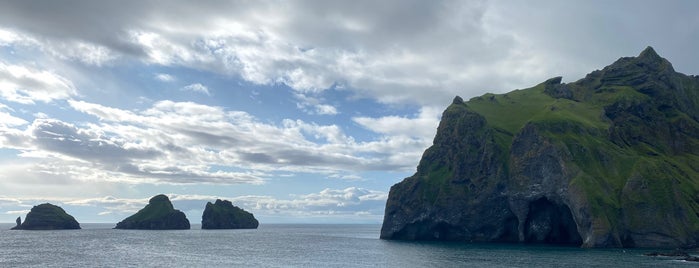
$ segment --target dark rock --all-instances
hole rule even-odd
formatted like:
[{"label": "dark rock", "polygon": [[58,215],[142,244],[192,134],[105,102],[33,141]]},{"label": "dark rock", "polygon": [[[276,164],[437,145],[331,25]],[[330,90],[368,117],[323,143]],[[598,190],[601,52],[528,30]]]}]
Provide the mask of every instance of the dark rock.
[{"label": "dark rock", "polygon": [[71,229],[81,229],[79,224],[74,217],[68,214],[60,207],[48,203],[44,203],[33,207],[27,215],[23,224],[20,217],[16,221],[18,225],[11,229],[18,230],[48,230]]},{"label": "dark rock", "polygon": [[695,262],[699,262],[699,257],[694,256],[691,256],[687,257],[683,260],[688,261]]},{"label": "dark rock", "polygon": [[543,83],[544,85],[544,92],[549,95],[555,98],[562,98],[569,99],[573,100],[574,96],[572,90],[565,84],[561,83],[563,77],[555,77],[547,80]]},{"label": "dark rock", "polygon": [[252,214],[233,205],[230,201],[217,199],[215,203],[207,202],[205,209],[202,216],[202,229],[255,229],[258,227],[259,223]]},{"label": "dark rock", "polygon": [[135,229],[158,230],[181,229],[190,229],[190,223],[183,212],[175,209],[167,196],[161,194],[155,196],[149,200],[149,204],[135,214],[123,220],[116,225],[115,229]]},{"label": "dark rock", "polygon": [[16,226],[10,229],[13,230],[21,229],[21,223],[22,225],[21,218],[22,217],[18,217],[16,220]]},{"label": "dark rock", "polygon": [[391,187],[386,206],[381,239],[482,241],[567,244],[588,247],[637,247],[684,248],[699,244],[699,83],[698,79],[674,71],[670,63],[648,47],[637,57],[622,58],[574,83],[562,84],[559,76],[532,88],[514,91],[504,95],[487,94],[464,102],[457,97],[443,114],[432,146],[425,151],[414,175]]}]

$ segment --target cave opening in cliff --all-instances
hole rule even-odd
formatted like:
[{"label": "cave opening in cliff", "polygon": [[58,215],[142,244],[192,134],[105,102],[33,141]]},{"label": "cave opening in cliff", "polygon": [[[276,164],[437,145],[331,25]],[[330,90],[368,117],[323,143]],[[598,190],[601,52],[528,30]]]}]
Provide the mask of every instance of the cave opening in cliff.
[{"label": "cave opening in cliff", "polygon": [[525,222],[524,228],[525,242],[532,243],[538,243],[561,244],[580,246],[583,243],[580,235],[577,230],[576,224],[568,206],[564,204],[557,204],[543,197],[534,201],[529,204],[529,212]]}]

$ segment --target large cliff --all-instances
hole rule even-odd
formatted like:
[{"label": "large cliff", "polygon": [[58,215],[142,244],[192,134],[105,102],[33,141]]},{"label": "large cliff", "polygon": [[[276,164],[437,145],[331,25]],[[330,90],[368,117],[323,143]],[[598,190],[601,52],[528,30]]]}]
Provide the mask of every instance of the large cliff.
[{"label": "large cliff", "polygon": [[499,95],[489,94],[465,102],[458,96],[444,112],[432,146],[425,151],[415,174],[392,187],[387,202],[381,235],[384,239],[480,241],[571,244],[589,247],[695,247],[699,241],[699,77],[676,73],[671,64],[649,47],[636,57],[626,57],[573,83],[563,84],[558,76],[531,88]]}]

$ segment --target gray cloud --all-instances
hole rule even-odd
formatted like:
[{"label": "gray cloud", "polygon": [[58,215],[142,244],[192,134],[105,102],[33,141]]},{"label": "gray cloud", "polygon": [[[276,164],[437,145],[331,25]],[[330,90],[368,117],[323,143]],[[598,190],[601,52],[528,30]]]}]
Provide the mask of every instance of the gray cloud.
[{"label": "gray cloud", "polygon": [[160,152],[152,149],[126,148],[124,142],[114,140],[81,130],[73,125],[57,120],[43,119],[35,121],[31,127],[36,143],[40,148],[74,157],[88,161],[98,162],[103,164],[124,162],[133,159],[141,159],[154,158],[159,156]]},{"label": "gray cloud", "polygon": [[[146,1],[121,1],[114,3],[87,1],[11,1],[0,4],[0,26],[28,34],[49,51],[88,63],[100,64],[117,56],[129,56],[151,63],[180,66],[229,74],[260,84],[285,83],[301,93],[320,92],[336,84],[356,96],[371,98],[388,103],[414,103],[433,106],[444,105],[457,93],[468,97],[488,91],[502,92],[533,85],[551,76],[563,75],[565,79],[573,80],[622,56],[634,55],[647,45],[653,45],[682,71],[699,69],[697,56],[685,54],[696,46],[699,36],[696,29],[699,24],[693,13],[699,6],[695,1],[678,1],[671,4],[654,1],[577,2],[539,1],[533,3],[502,1],[351,1],[301,1],[267,2],[208,1],[203,3]],[[81,59],[74,47],[80,45],[93,52],[93,59]],[[315,112],[333,114],[330,105],[318,103]],[[54,40],[62,45],[50,45]]]}]

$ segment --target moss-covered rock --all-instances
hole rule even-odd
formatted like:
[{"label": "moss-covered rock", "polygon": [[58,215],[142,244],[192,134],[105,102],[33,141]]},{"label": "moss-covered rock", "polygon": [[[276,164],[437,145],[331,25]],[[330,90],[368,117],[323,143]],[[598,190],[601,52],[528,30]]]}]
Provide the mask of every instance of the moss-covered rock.
[{"label": "moss-covered rock", "polygon": [[135,214],[123,220],[116,225],[115,229],[135,229],[158,230],[183,229],[190,229],[190,223],[183,212],[175,209],[167,196],[161,194],[153,197],[149,200],[149,204]]},{"label": "moss-covered rock", "polygon": [[61,207],[53,205],[49,203],[45,203],[33,207],[27,215],[23,223],[19,217],[17,220],[17,226],[11,229],[30,230],[47,230],[70,229],[81,229],[79,224],[74,217],[66,213]]},{"label": "moss-covered rock", "polygon": [[675,72],[671,64],[649,47],[637,57],[626,57],[573,83],[563,84],[558,76],[531,88],[500,95],[488,94],[465,102],[455,101],[445,110],[432,146],[425,151],[415,174],[392,187],[387,202],[381,236],[385,239],[435,239],[442,240],[559,243],[595,247],[690,247],[699,244],[699,78]]},{"label": "moss-covered rock", "polygon": [[256,229],[260,223],[254,218],[253,214],[233,205],[230,201],[217,199],[215,203],[207,202],[205,209],[202,216],[202,229]]}]

